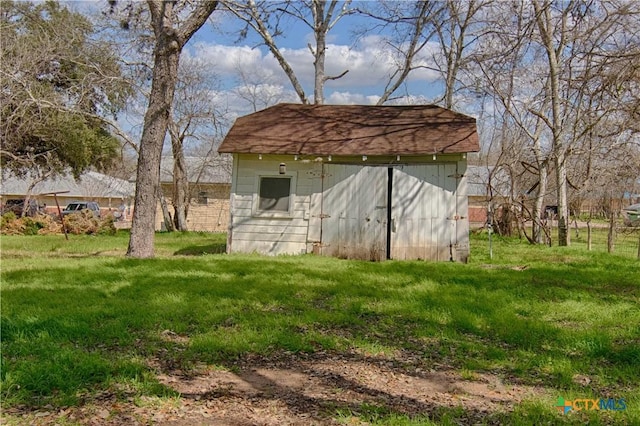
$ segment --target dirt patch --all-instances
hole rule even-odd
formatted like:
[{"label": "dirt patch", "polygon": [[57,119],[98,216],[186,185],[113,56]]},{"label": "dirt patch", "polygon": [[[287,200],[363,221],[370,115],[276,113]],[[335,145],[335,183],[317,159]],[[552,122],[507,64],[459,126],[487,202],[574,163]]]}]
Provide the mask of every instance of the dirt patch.
[{"label": "dirt patch", "polygon": [[461,407],[470,423],[481,421],[488,413],[508,411],[525,398],[541,394],[540,389],[519,385],[505,384],[496,375],[480,374],[466,381],[453,369],[435,365],[429,368],[398,356],[394,358],[369,356],[358,353],[318,353],[305,355],[281,353],[268,357],[250,356],[223,368],[202,367],[195,372],[163,371],[158,374],[158,381],[182,394],[180,398],[160,400],[156,398],[128,399],[105,394],[82,406],[57,411],[44,409],[37,412],[20,412],[18,408],[8,412],[13,420],[22,419],[27,424],[48,425],[58,423],[63,419],[85,425],[162,425],[169,426],[204,425],[309,425],[362,424],[356,416],[370,412],[411,416],[432,415],[442,408]]}]

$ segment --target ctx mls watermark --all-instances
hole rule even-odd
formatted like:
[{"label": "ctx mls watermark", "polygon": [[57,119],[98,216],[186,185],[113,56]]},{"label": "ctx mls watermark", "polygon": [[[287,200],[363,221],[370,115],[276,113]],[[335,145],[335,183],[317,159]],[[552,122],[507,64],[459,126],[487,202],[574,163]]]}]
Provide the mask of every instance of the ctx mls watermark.
[{"label": "ctx mls watermark", "polygon": [[580,399],[566,400],[561,397],[559,397],[555,406],[561,413],[566,414],[572,411],[601,411],[599,410],[622,411],[627,409],[626,401],[622,398],[618,399],[610,398],[586,399]]}]

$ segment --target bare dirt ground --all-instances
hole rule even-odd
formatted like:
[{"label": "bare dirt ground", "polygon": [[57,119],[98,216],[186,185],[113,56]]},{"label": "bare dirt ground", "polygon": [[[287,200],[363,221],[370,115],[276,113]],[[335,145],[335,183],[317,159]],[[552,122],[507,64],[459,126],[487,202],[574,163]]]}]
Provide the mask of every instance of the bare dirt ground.
[{"label": "bare dirt ground", "polygon": [[448,366],[436,364],[427,366],[408,355],[396,354],[392,357],[367,355],[355,352],[339,353],[290,354],[286,352],[267,357],[249,356],[225,368],[202,367],[188,374],[155,365],[159,382],[182,394],[179,398],[126,397],[126,392],[109,391],[90,398],[80,406],[63,409],[42,408],[37,411],[15,408],[4,413],[2,424],[52,425],[57,424],[106,425],[160,425],[164,426],[215,425],[243,426],[248,425],[304,425],[365,424],[358,417],[359,413],[372,415],[393,413],[406,416],[431,415],[444,408],[459,407],[464,409],[465,425],[481,421],[489,412],[508,411],[524,398],[542,393],[541,389],[518,385],[506,385],[496,376],[482,374],[464,378]]}]

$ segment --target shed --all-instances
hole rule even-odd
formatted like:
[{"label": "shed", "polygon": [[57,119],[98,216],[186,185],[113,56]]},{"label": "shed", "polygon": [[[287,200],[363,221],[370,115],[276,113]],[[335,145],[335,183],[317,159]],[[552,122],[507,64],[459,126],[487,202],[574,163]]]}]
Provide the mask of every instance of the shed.
[{"label": "shed", "polygon": [[267,254],[294,254],[313,253],[338,257],[376,260],[391,259],[417,259],[466,261],[469,256],[466,175],[466,153],[479,150],[475,119],[434,105],[388,106],[280,104],[237,119],[219,148],[219,152],[234,154],[230,202],[231,214],[227,248],[228,252],[257,252]]}]

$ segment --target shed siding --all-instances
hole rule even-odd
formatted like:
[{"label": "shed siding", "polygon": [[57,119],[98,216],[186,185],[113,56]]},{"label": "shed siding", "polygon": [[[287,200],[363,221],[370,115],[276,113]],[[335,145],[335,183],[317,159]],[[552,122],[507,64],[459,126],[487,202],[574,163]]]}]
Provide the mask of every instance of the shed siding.
[{"label": "shed siding", "polygon": [[[335,162],[294,161],[292,156],[264,155],[261,160],[255,154],[236,154],[231,198],[233,209],[229,238],[233,252],[258,252],[266,254],[288,254],[315,253],[339,257],[381,260],[387,257],[387,235],[390,239],[390,257],[394,259],[468,260],[468,239],[466,179],[463,175],[467,162],[459,157],[428,164],[362,164]],[[290,217],[264,217],[254,212],[259,176],[278,176],[279,163],[285,163],[287,175],[295,176],[295,186],[292,190],[292,212]],[[389,169],[392,169],[390,226],[387,217],[388,209]]]},{"label": "shed siding", "polygon": [[[232,249],[236,252],[258,252],[268,254],[294,254],[307,253],[307,237],[313,173],[313,163],[294,161],[291,156],[270,156],[261,160],[255,155],[238,155],[237,163],[234,172],[233,212],[231,228]],[[286,175],[295,176],[293,189],[292,212],[291,217],[262,217],[254,214],[254,197],[256,197],[259,176],[279,176],[279,163],[286,163]]]},{"label": "shed siding", "polygon": [[358,165],[327,165],[325,167],[324,187],[322,205],[322,255],[373,260],[381,260],[386,258],[386,243],[387,175],[387,167],[365,167]]},{"label": "shed siding", "polygon": [[394,169],[392,197],[392,207],[391,258],[396,259],[418,259],[449,260],[456,233],[455,209],[456,195],[456,163],[401,166]]}]

